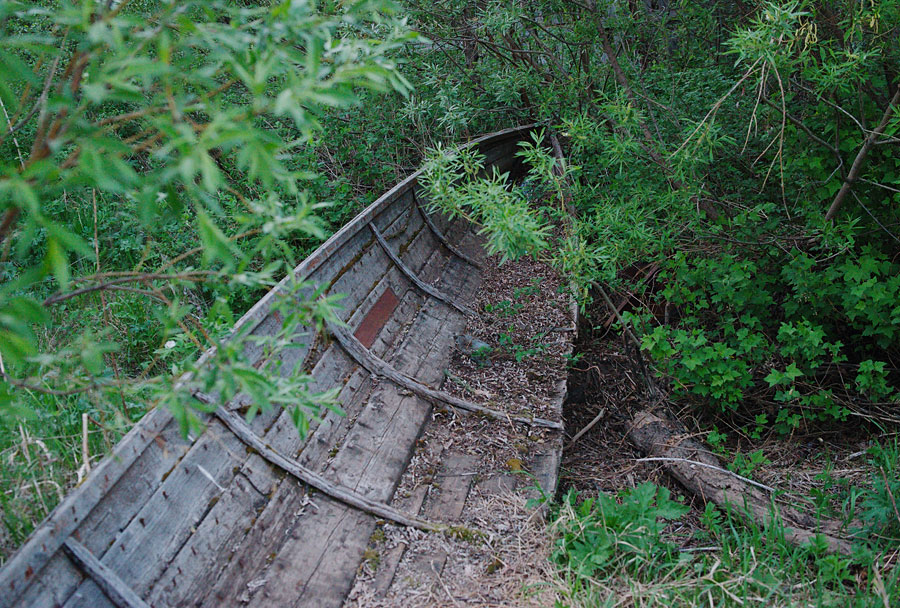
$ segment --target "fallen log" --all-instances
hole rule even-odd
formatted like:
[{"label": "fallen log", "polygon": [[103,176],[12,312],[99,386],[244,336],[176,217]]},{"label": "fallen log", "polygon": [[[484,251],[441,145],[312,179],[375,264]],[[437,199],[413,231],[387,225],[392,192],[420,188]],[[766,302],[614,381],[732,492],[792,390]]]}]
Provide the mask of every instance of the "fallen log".
[{"label": "fallen log", "polygon": [[763,486],[742,478],[721,467],[718,459],[699,443],[690,438],[688,431],[679,423],[661,418],[647,411],[642,411],[634,416],[628,435],[629,440],[639,449],[663,464],[667,472],[692,493],[721,507],[727,507],[755,524],[772,522],[777,514],[783,523],[785,540],[798,545],[807,544],[819,538],[825,542],[830,552],[846,555],[851,554],[851,542],[842,532],[842,523],[833,520],[819,519],[788,506],[775,504],[773,495]]}]

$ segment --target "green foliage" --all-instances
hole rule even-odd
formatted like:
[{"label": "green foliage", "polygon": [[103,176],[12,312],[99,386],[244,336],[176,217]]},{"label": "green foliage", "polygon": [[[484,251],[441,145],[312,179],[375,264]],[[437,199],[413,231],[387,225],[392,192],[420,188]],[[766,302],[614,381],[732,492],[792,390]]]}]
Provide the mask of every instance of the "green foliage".
[{"label": "green foliage", "polygon": [[508,174],[501,174],[496,169],[489,175],[479,179],[483,173],[484,157],[473,147],[457,149],[449,153],[439,145],[426,160],[421,182],[429,194],[429,205],[432,210],[440,210],[451,218],[462,217],[482,226],[481,233],[487,235],[487,249],[490,254],[500,254],[503,261],[529,255],[533,256],[546,247],[546,241],[550,228],[546,221],[530,212],[528,201],[519,190],[510,188]]},{"label": "green foliage", "polygon": [[[325,408],[336,408],[335,393],[310,390],[308,377],[281,369],[282,354],[310,340],[335,301],[306,301],[311,291],[286,290],[297,297],[284,301],[282,333],[256,345],[248,335],[228,335],[237,318],[367,199],[349,185],[362,173],[376,189],[396,175],[377,162],[335,181],[333,167],[319,161],[349,136],[345,130],[322,131],[386,92],[410,93],[410,83],[399,73],[397,52],[415,38],[389,1],[320,4],[304,0],[285,2],[135,2],[4,2],[0,8],[0,402],[1,495],[6,533],[0,535],[0,554],[5,555],[44,517],[73,483],[81,463],[82,413],[88,416],[89,455],[97,461],[150,407],[169,407],[186,432],[199,426],[197,410],[209,409],[190,396],[197,389],[242,403],[249,417],[264,409],[286,407],[301,434]],[[201,364],[196,357],[213,347]]]},{"label": "green foliage", "polygon": [[900,599],[900,569],[885,562],[880,554],[859,543],[852,557],[830,554],[817,542],[798,547],[785,541],[784,529],[777,517],[759,523],[742,520],[730,509],[722,510],[708,503],[700,515],[702,525],[689,548],[679,550],[671,540],[687,541],[672,535],[666,539],[667,522],[678,522],[687,509],[670,498],[663,488],[647,483],[619,493],[621,505],[614,496],[600,494],[596,500],[579,501],[573,492],[566,494],[558,507],[553,527],[555,542],[552,558],[560,576],[558,588],[565,606],[614,606],[626,595],[637,604],[651,606],[694,606],[799,605],[881,607]]},{"label": "green foliage", "polygon": [[885,445],[877,444],[869,449],[871,473],[871,488],[864,493],[861,503],[861,517],[867,525],[870,532],[896,540],[900,538],[900,487],[900,446],[896,439]]},{"label": "green foliage", "polygon": [[[390,55],[413,38],[388,2],[355,3],[323,11],[308,1],[240,6],[222,2],[59,4],[6,3],[0,27],[0,95],[7,118],[0,132],[0,148],[7,153],[0,169],[0,267],[8,279],[0,292],[0,334],[4,393],[17,392],[20,404],[29,402],[21,390],[99,394],[105,400],[148,399],[170,406],[186,430],[197,421],[189,412],[195,404],[177,379],[189,371],[196,387],[219,391],[224,399],[240,393],[252,396],[255,410],[290,404],[300,431],[334,395],[309,395],[305,376],[274,375],[277,365],[258,369],[245,359],[241,335],[222,341],[204,316],[210,300],[225,309],[256,299],[316,241],[328,235],[318,215],[324,207],[305,188],[316,181],[315,167],[297,162],[315,143],[325,108],[348,108],[361,101],[360,91],[410,91]],[[76,304],[99,294],[101,315],[80,315]],[[317,323],[316,312],[303,305],[293,329]],[[208,346],[217,349],[204,366],[187,363]],[[273,350],[294,347],[283,336]],[[14,411],[11,405],[2,408],[2,417]]]},{"label": "green foliage", "polygon": [[[874,400],[887,399],[895,392],[884,365],[873,359],[859,359],[891,347],[894,276],[880,281],[861,268],[884,266],[873,263],[871,255],[812,273],[809,255],[799,254],[780,272],[768,265],[775,260],[739,260],[731,254],[716,258],[706,257],[691,261],[680,255],[666,263],[666,286],[658,298],[679,309],[681,315],[676,326],[658,325],[644,335],[642,343],[661,370],[673,379],[677,391],[699,397],[722,410],[746,406],[748,393],[755,399],[778,404],[776,416],[768,421],[785,434],[797,428],[803,420],[844,420],[849,413],[846,394],[861,394]],[[857,359],[855,379],[833,387],[821,386],[833,367]],[[863,279],[867,287],[853,288]],[[653,323],[649,317],[643,317],[643,323]]]},{"label": "green foliage", "polygon": [[574,490],[570,490],[562,500],[562,508],[565,514],[556,523],[558,537],[552,558],[557,564],[584,578],[608,575],[623,566],[637,570],[659,561],[671,559],[677,549],[670,543],[662,540],[661,534],[668,521],[678,520],[688,511],[687,507],[672,500],[667,489],[647,482],[631,490],[623,491],[617,496],[600,493],[596,500],[590,498],[580,503]]},{"label": "green foliage", "polygon": [[736,454],[733,462],[728,465],[728,469],[744,477],[751,478],[755,470],[771,463],[765,456],[762,450],[755,450],[746,455],[739,453]]}]

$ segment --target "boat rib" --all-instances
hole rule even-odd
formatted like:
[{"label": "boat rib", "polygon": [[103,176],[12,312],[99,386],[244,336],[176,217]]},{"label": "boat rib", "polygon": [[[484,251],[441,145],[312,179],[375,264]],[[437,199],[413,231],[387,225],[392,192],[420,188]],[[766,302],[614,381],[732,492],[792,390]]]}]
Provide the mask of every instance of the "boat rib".
[{"label": "boat rib", "polygon": [[446,303],[465,315],[475,315],[474,311],[457,303],[454,299],[432,286],[421,280],[402,260],[391,248],[381,233],[374,225],[370,223],[369,227],[379,244],[397,268],[421,291],[435,299]]},{"label": "boat rib", "polygon": [[431,388],[401,373],[385,362],[372,354],[355,338],[342,328],[330,322],[327,326],[329,331],[338,341],[351,357],[373,374],[384,377],[399,385],[428,400],[446,404],[456,409],[479,414],[499,420],[506,420],[527,425],[559,430],[563,428],[561,423],[540,418],[515,416],[461,399],[448,393]]},{"label": "boat rib", "polygon": [[[219,406],[214,414],[233,433],[247,445],[255,450],[266,460],[310,486],[341,502],[398,524],[426,531],[441,531],[448,527],[440,524],[409,516],[390,506],[372,501],[352,490],[331,482],[295,461],[291,460],[265,444],[238,415]],[[195,398],[207,405],[215,405],[214,399],[204,393],[198,391],[193,393]]]},{"label": "boat rib", "polygon": [[429,215],[422,206],[414,188],[412,191],[414,205],[421,215],[425,223],[429,229],[446,249],[465,262],[478,269],[482,268],[481,264],[470,256],[461,251],[450,243],[433,221]]}]

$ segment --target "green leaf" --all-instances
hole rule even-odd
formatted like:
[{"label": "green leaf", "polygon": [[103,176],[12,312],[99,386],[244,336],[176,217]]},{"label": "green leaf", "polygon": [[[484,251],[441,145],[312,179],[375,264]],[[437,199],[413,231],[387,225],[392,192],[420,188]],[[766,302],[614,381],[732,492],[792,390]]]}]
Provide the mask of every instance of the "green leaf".
[{"label": "green leaf", "polygon": [[65,249],[57,238],[53,238],[48,239],[45,261],[49,271],[53,274],[57,281],[61,290],[67,290],[70,280],[70,273],[67,255]]},{"label": "green leaf", "polygon": [[237,257],[242,257],[240,252],[218,227],[201,207],[196,210],[200,238],[203,248],[203,257],[207,264],[216,261],[220,261],[228,268],[233,268]]}]

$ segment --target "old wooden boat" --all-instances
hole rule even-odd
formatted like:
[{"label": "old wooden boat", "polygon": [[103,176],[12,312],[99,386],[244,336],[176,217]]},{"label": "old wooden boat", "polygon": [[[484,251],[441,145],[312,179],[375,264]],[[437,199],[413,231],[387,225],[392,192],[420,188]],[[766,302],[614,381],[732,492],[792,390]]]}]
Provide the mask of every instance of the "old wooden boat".
[{"label": "old wooden boat", "polygon": [[[0,606],[332,606],[341,604],[352,585],[369,539],[379,521],[441,532],[443,511],[432,509],[427,520],[391,504],[394,492],[435,406],[476,412],[499,425],[523,425],[542,429],[550,437],[527,465],[543,488],[554,488],[561,447],[561,418],[543,419],[524,412],[508,415],[441,391],[442,373],[479,282],[480,243],[471,226],[425,212],[416,174],[395,186],[334,235],[293,271],[293,277],[329,287],[329,292],[347,294],[340,314],[347,327],[329,326],[330,340],[316,342],[310,333],[296,339],[305,347],[289,350],[278,372],[310,371],[318,389],[340,386],[340,402],[347,416],[327,415],[301,440],[286,411],[259,416],[248,425],[236,411],[246,405],[246,396],[220,406],[198,438],[183,438],[169,411],[153,409],[123,439],[111,454],[53,512],[0,571]],[[531,130],[523,126],[474,139],[489,165],[505,172],[517,170],[516,146]],[[271,306],[287,283],[283,281],[242,317],[236,326],[261,336],[278,330],[282,319]],[[451,502],[465,502],[467,487],[450,484],[443,491],[457,493]],[[197,392],[196,397],[214,405],[214,397]]]}]

